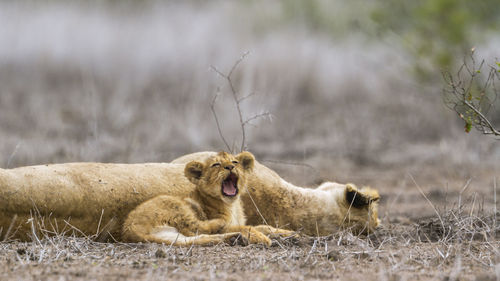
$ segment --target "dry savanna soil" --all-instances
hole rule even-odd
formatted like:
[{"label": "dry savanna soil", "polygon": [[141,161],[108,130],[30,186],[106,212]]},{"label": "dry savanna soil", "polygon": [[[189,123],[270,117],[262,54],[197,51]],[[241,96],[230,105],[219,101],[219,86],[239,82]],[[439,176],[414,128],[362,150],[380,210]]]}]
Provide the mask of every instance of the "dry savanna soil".
[{"label": "dry savanna soil", "polygon": [[500,280],[500,256],[498,239],[500,235],[499,221],[500,213],[496,212],[493,188],[489,195],[471,191],[474,185],[471,179],[458,188],[424,190],[427,185],[421,185],[409,174],[413,187],[401,192],[394,190],[382,190],[381,213],[382,225],[376,232],[367,235],[355,236],[348,230],[342,230],[325,237],[302,237],[290,239],[277,239],[269,249],[258,245],[242,246],[218,245],[210,247],[179,247],[150,243],[129,244],[125,243],[102,243],[94,241],[91,237],[74,237],[69,230],[63,235],[35,237],[33,242],[4,241],[0,243],[0,279],[5,280],[153,280],[158,279],[205,280]]}]

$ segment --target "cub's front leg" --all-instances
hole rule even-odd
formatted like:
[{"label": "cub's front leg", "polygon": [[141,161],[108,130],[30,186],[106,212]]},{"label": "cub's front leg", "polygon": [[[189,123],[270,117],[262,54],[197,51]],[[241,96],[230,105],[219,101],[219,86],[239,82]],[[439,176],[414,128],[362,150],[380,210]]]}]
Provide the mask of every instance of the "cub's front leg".
[{"label": "cub's front leg", "polygon": [[231,232],[238,232],[242,233],[243,237],[247,239],[250,244],[262,244],[268,247],[272,245],[272,242],[270,238],[287,237],[291,237],[295,238],[299,235],[295,232],[283,229],[280,229],[265,225],[251,226],[246,225],[244,226],[228,226],[224,231]]},{"label": "cub's front leg", "polygon": [[247,244],[246,240],[239,232],[219,234],[223,231],[226,222],[222,219],[202,220],[207,217],[197,209],[192,208],[193,202],[172,196],[162,195],[149,200],[141,204],[129,213],[124,223],[122,231],[124,241],[132,242],[154,242],[170,244],[181,246],[184,245],[211,245],[225,242],[232,244],[237,241],[240,244]]},{"label": "cub's front leg", "polygon": [[271,240],[263,233],[257,230],[257,229],[252,226],[229,226],[225,228],[226,233],[227,232],[237,232],[241,233],[243,237],[247,239],[250,244],[262,244],[268,247],[272,244]]},{"label": "cub's front leg", "polygon": [[259,225],[252,228],[254,228],[258,231],[272,238],[281,237],[298,237],[298,236],[297,232],[284,229],[276,228],[266,225]]}]

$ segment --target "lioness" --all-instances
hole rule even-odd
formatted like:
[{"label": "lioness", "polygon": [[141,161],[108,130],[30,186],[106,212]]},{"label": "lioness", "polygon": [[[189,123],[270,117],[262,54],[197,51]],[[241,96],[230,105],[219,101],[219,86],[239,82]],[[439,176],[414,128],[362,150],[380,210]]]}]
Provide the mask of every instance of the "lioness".
[{"label": "lioness", "polygon": [[186,165],[158,163],[134,164],[74,163],[21,167],[14,169],[0,169],[0,234],[5,239],[31,240],[43,232],[50,234],[71,232],[79,235],[94,236],[99,240],[148,241],[171,243],[176,245],[197,244],[205,245],[221,242],[233,242],[236,236],[242,234],[242,239],[252,243],[270,244],[270,239],[263,234],[290,234],[289,231],[275,229],[267,226],[251,227],[244,226],[245,220],[241,206],[239,196],[245,189],[247,175],[254,167],[254,156],[246,151],[235,157],[226,153],[215,154],[201,162],[194,161]]},{"label": "lioness", "polygon": [[[255,166],[252,174],[248,176],[248,192],[241,195],[248,224],[252,225],[267,224],[301,232],[311,236],[322,235],[328,235],[342,228],[349,228],[358,233],[371,233],[379,225],[378,212],[379,195],[377,191],[368,187],[358,189],[354,184],[342,184],[331,182],[325,182],[314,189],[298,187],[286,181],[271,169],[255,161]],[[170,163],[180,164],[195,160],[202,160],[214,155],[214,152],[199,152],[180,157]]]},{"label": "lioness", "polygon": [[[41,229],[48,232],[64,233],[70,231],[79,234],[96,236],[97,240],[122,240],[122,226],[127,215],[140,204],[158,195],[184,196],[194,192],[196,186],[184,176],[185,164],[193,160],[202,161],[217,154],[213,152],[201,152],[187,155],[174,160],[172,164],[162,163],[127,164],[76,163],[34,166],[11,169],[0,169],[0,239],[14,239],[28,240]],[[254,170],[247,176],[248,192],[242,192],[241,197],[248,225],[268,224],[294,230],[299,230],[308,235],[328,235],[342,228],[351,228],[357,232],[372,232],[378,225],[377,211],[379,195],[377,191],[369,188],[359,190],[353,185],[327,182],[314,189],[298,187],[288,183],[272,170],[254,160]]]}]

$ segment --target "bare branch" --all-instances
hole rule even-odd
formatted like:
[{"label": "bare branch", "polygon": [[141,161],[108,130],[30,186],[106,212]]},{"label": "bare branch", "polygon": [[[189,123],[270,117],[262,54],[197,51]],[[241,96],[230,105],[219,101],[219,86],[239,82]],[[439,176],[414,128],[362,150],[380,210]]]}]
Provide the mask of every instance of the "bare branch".
[{"label": "bare branch", "polygon": [[210,66],[210,69],[217,73],[218,75],[226,79],[227,79],[227,76],[220,71],[214,66]]},{"label": "bare branch", "polygon": [[494,128],[489,119],[482,114],[474,105],[467,101],[464,101],[465,105],[472,110],[477,114],[479,118],[478,121],[483,129],[483,134],[492,134],[496,136],[500,136],[500,131]]},{"label": "bare branch", "polygon": [[15,147],[13,152],[12,153],[9,157],[8,159],[6,168],[10,168],[11,161],[12,161],[16,154],[22,143],[21,141],[17,143]]},{"label": "bare branch", "polygon": [[235,63],[231,69],[228,75],[227,76],[229,79],[232,75],[232,74],[234,71],[243,60],[248,56],[250,52],[248,51],[246,51]]},{"label": "bare branch", "polygon": [[247,124],[251,124],[250,122],[256,119],[267,117],[271,117],[273,115],[269,112],[265,112],[263,113],[257,114],[245,120],[243,124],[245,127]]},{"label": "bare branch", "polygon": [[443,77],[447,85],[443,90],[443,94],[445,105],[450,109],[456,112],[461,119],[465,121],[465,131],[469,132],[473,127],[480,132],[486,135],[492,135],[496,137],[500,137],[500,130],[496,128],[488,117],[488,113],[494,106],[497,101],[499,94],[499,90],[496,86],[496,81],[500,80],[499,69],[500,65],[497,61],[497,66],[492,65],[488,65],[488,70],[483,73],[482,69],[486,67],[484,59],[478,64],[475,58],[473,49],[469,57],[465,58],[463,63],[455,75],[448,72],[443,73]]},{"label": "bare branch", "polygon": [[256,94],[254,93],[256,92],[251,92],[251,93],[238,99],[238,103],[239,101],[240,103],[247,99],[248,98]]},{"label": "bare branch", "polygon": [[230,151],[230,147],[223,134],[221,129],[220,125],[215,108],[215,103],[219,95],[219,91],[218,90],[212,101],[210,107],[216,123],[219,135],[223,141],[227,149]]},{"label": "bare branch", "polygon": [[316,168],[311,165],[307,164],[308,163],[296,162],[279,161],[277,160],[266,159],[262,160],[258,160],[261,162],[265,162],[277,164],[288,165],[295,166],[299,166],[306,167],[312,170],[316,173],[320,173],[316,170]]},{"label": "bare branch", "polygon": [[238,60],[237,60],[226,77],[228,83],[230,87],[231,93],[237,109],[241,128],[242,138],[240,151],[244,150],[246,146],[246,134],[245,125],[243,119],[243,115],[240,104],[237,91],[236,91],[231,78],[233,73],[237,67],[249,53],[247,50]]},{"label": "bare branch", "polygon": [[[246,141],[246,125],[251,125],[250,122],[256,119],[265,117],[269,117],[272,115],[268,112],[257,114],[246,119],[244,117],[243,111],[241,107],[241,103],[248,98],[255,94],[254,92],[242,97],[239,97],[239,94],[234,85],[232,78],[234,72],[242,61],[248,56],[249,52],[247,51],[237,60],[231,68],[228,74],[224,73],[214,66],[209,67],[216,73],[227,81],[232,98],[237,110],[241,131],[241,140],[240,151],[247,150]],[[219,121],[215,112],[215,104],[218,94],[214,98],[211,105],[211,109],[217,124],[219,134],[224,142],[226,146],[229,151],[234,152],[235,142],[231,148],[228,143],[223,136]]]}]

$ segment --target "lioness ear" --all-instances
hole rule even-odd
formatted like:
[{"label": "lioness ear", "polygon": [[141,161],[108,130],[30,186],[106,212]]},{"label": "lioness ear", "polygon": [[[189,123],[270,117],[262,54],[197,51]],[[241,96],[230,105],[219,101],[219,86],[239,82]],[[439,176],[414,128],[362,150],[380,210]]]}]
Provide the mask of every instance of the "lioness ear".
[{"label": "lioness ear", "polygon": [[357,208],[361,208],[369,205],[373,203],[378,201],[380,197],[377,191],[368,187],[363,188],[362,190],[358,190],[355,185],[351,184],[347,184],[345,191],[345,198],[348,204],[349,204],[353,207]]},{"label": "lioness ear", "polygon": [[247,170],[252,170],[254,166],[255,159],[253,155],[249,152],[245,151],[237,155],[236,157],[241,164],[244,169]]},{"label": "lioness ear", "polygon": [[201,178],[203,169],[203,164],[200,162],[196,161],[192,161],[188,163],[187,163],[184,171],[185,175],[188,179],[190,181],[195,184],[197,184],[198,180]]}]

